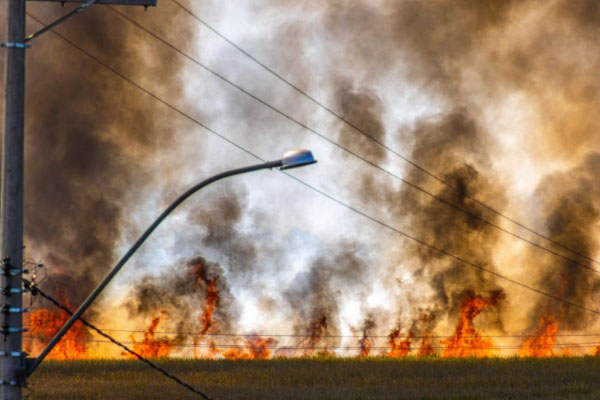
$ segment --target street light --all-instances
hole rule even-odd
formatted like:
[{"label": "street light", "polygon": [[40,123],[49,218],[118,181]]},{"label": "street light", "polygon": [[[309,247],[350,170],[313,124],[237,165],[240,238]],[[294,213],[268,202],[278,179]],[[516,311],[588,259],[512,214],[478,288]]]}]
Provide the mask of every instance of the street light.
[{"label": "street light", "polygon": [[295,150],[285,153],[281,159],[264,163],[227,171],[213,176],[197,184],[189,189],[173,202],[149,227],[138,239],[88,297],[79,307],[51,340],[37,358],[28,360],[27,376],[31,375],[34,371],[76,321],[89,307],[102,291],[130,258],[164,219],[177,207],[193,194],[208,185],[219,180],[236,175],[266,169],[278,168],[282,170],[300,167],[316,163],[316,161],[309,150]]}]

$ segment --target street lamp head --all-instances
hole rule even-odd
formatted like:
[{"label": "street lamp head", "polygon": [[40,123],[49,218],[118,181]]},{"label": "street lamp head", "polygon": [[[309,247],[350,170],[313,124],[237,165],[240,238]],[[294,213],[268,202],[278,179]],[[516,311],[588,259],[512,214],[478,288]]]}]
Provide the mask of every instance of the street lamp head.
[{"label": "street lamp head", "polygon": [[283,170],[300,167],[307,165],[313,164],[317,162],[313,156],[312,151],[299,149],[286,152],[281,159],[281,165],[280,170]]}]

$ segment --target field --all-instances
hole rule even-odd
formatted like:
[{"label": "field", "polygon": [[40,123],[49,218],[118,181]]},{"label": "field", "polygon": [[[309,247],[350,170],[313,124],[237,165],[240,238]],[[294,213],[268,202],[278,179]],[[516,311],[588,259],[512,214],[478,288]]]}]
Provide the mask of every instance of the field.
[{"label": "field", "polygon": [[[529,358],[455,359],[425,358],[392,359],[388,358],[348,358],[249,360],[161,360],[159,364],[215,399],[346,399],[504,399],[527,398],[554,399],[583,399],[600,398],[600,357],[567,357],[542,359]],[[138,361],[51,361],[45,362],[30,379],[29,388],[24,391],[27,399],[201,399]]]}]

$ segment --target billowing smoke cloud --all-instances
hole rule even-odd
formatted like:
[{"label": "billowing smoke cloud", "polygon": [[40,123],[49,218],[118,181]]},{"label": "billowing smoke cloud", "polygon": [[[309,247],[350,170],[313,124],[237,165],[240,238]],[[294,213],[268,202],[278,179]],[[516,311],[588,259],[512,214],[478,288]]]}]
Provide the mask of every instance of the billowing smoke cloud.
[{"label": "billowing smoke cloud", "polygon": [[233,296],[226,280],[224,271],[219,264],[207,262],[203,257],[197,257],[182,265],[176,265],[160,276],[153,276],[147,275],[134,285],[134,291],[125,304],[132,319],[141,317],[146,320],[164,314],[166,322],[165,326],[170,326],[182,338],[192,334],[200,336],[222,332],[230,332],[232,327],[230,323],[236,319],[235,309],[230,306]]},{"label": "billowing smoke cloud", "polygon": [[[464,213],[452,208],[436,199],[425,195],[407,186],[402,187],[395,205],[400,216],[408,216],[411,220],[412,233],[440,249],[489,267],[493,262],[493,254],[499,232],[481,219],[496,223],[497,216],[483,212],[466,197],[489,200],[502,195],[502,188],[496,186],[493,179],[477,171],[485,171],[487,148],[485,141],[486,135],[464,111],[454,113],[437,120],[423,122],[416,126],[414,131],[416,143],[411,157],[429,165],[439,166],[444,172],[442,179],[454,187],[440,186],[434,194],[468,212]],[[465,289],[478,290],[498,290],[491,278],[482,271],[451,259],[445,255],[422,246],[416,246],[415,251],[419,268],[417,274],[431,280],[441,307],[455,310]],[[407,174],[407,180],[421,185],[428,178],[420,171],[414,170]],[[465,153],[478,164],[467,163],[464,158]],[[444,152],[440,154],[438,148],[443,148]]]},{"label": "billowing smoke cloud", "polygon": [[[493,270],[500,270],[497,260],[512,248],[511,239],[476,217],[504,226],[508,223],[470,201],[469,196],[525,221],[538,210],[533,227],[590,257],[598,257],[599,189],[593,178],[598,171],[600,91],[600,56],[596,49],[600,23],[600,5],[594,0],[537,2],[480,0],[316,2],[307,8],[276,0],[263,2],[270,13],[282,15],[269,29],[267,43],[279,45],[273,64],[309,92],[319,94],[337,113],[378,141],[391,145],[453,186],[445,186],[396,158],[340,121],[331,124],[330,136],[376,164],[393,167],[402,177],[477,217],[469,216],[388,177],[347,155],[335,174],[351,169],[352,181],[327,182],[328,192],[347,191],[359,205],[378,210],[380,218],[435,246]],[[175,245],[173,260],[165,274],[142,276],[126,305],[131,316],[151,317],[165,308],[178,332],[206,328],[201,315],[211,303],[217,308],[206,332],[234,328],[244,304],[238,303],[238,290],[250,285],[266,309],[290,313],[280,331],[304,335],[303,346],[328,349],[341,343],[333,337],[349,324],[343,320],[346,293],[359,302],[351,328],[362,334],[365,350],[371,334],[396,332],[395,338],[429,335],[455,317],[464,296],[496,299],[477,318],[486,320],[487,329],[503,332],[508,318],[504,305],[517,290],[483,272],[404,239],[375,255],[364,249],[361,227],[319,247],[287,282],[274,273],[288,263],[285,245],[258,240],[254,231],[242,229],[244,217],[255,212],[245,192],[229,189],[187,216],[187,222],[200,231]],[[125,206],[135,200],[148,172],[146,165],[177,133],[161,107],[56,39],[46,41],[29,61],[26,221],[27,245],[58,272],[46,284],[62,283],[77,304],[111,263],[117,238],[123,233]],[[145,37],[108,10],[97,7],[60,30],[120,70],[148,82],[169,75],[175,76],[182,67],[177,57],[166,57],[158,47],[142,45]],[[579,304],[598,303],[598,280],[594,274],[535,249],[502,271],[509,275],[519,268],[528,283]],[[222,92],[229,126],[242,126],[268,144],[285,140],[278,132],[289,123],[235,91]],[[541,315],[551,313],[567,329],[584,329],[594,321],[584,312],[537,297],[531,304],[527,327],[534,326]],[[408,107],[399,99],[412,90],[425,97],[423,109],[408,121],[394,122]],[[306,105],[296,97],[281,96],[298,120],[312,122]],[[366,304],[378,279],[387,291],[387,310]],[[158,84],[175,97],[185,97],[178,81]],[[271,85],[257,79],[252,83],[264,97]],[[260,279],[282,279],[282,284],[268,286]],[[407,271],[415,284],[398,284]],[[173,16],[164,13],[155,23],[168,23]],[[530,185],[520,182],[526,178],[528,167],[533,171]],[[248,73],[227,65],[237,78]],[[429,338],[422,343],[424,355],[431,350]],[[387,233],[381,233],[381,243],[391,243]],[[260,290],[277,286],[278,294]],[[219,299],[209,299],[216,287]]]},{"label": "billowing smoke cloud", "polygon": [[[581,118],[598,110],[597,74],[589,74],[599,62],[592,47],[598,6],[588,1],[572,6],[562,0],[540,7],[533,2],[459,1],[420,2],[407,0],[372,3],[319,2],[312,10],[312,21],[294,16],[277,37],[288,45],[276,63],[299,73],[298,81],[310,87],[314,83],[299,71],[297,55],[308,51],[308,45],[298,37],[298,24],[308,23],[322,35],[319,43],[325,53],[331,48],[329,63],[336,66],[316,77],[315,82],[325,82],[332,108],[352,124],[382,143],[401,143],[409,158],[435,173],[454,188],[442,185],[413,167],[406,167],[403,178],[470,213],[462,213],[406,185],[395,186],[381,180],[380,173],[362,163],[353,176],[352,191],[362,203],[374,205],[387,213],[391,222],[439,248],[496,271],[498,253],[508,244],[505,235],[480,219],[499,225],[505,223],[499,217],[468,200],[473,197],[511,215],[519,202],[510,203],[511,183],[499,171],[513,168],[511,157],[502,154],[505,124],[493,120],[504,118],[498,110],[506,108],[506,100],[516,93],[526,98],[533,112],[545,115],[527,122],[528,136],[519,139],[533,161],[556,157],[567,164],[579,161],[581,149],[597,138],[598,126],[594,118]],[[402,270],[409,265],[415,280],[426,282],[432,292],[421,295],[402,288],[413,304],[408,311],[397,298],[388,301],[396,306],[393,312],[361,307],[362,322],[373,321],[368,332],[405,326],[415,333],[431,332],[443,317],[454,317],[466,293],[498,297],[493,307],[485,311],[489,329],[504,331],[503,308],[505,285],[492,276],[421,246],[409,243],[391,250],[384,256],[402,260]],[[323,250],[293,279],[282,294],[296,314],[287,318],[297,334],[332,334],[339,331],[343,292],[353,292],[364,302],[372,289],[373,270],[382,276],[388,289],[396,285],[399,271],[371,265],[378,261],[361,257],[359,236]],[[591,256],[597,251],[592,236],[584,235],[595,227],[595,202],[577,193],[585,184],[574,186],[542,184],[533,198],[553,199],[543,203],[550,236]],[[235,275],[270,268],[255,263],[274,256],[264,254],[269,251],[235,230],[246,205],[233,196],[225,198],[222,207],[198,216],[195,222],[209,227],[201,245],[224,252],[229,266],[236,265]],[[396,112],[391,91],[403,92],[402,85],[384,84],[392,77],[405,80],[432,98],[432,111],[393,131],[388,117]],[[572,267],[548,256],[548,263],[557,266],[541,273],[538,285],[546,291],[564,293],[565,297],[579,303],[595,292],[596,280],[587,272],[572,276],[567,286],[554,278],[557,273],[571,274]],[[339,122],[333,129],[339,142],[381,166],[399,161],[350,127]],[[556,52],[574,47],[589,55],[588,62],[576,63]],[[568,309],[568,328],[583,328],[581,312]],[[236,115],[247,117],[253,112],[245,100],[237,102],[230,96],[227,100],[239,106]],[[523,267],[543,271],[540,263],[525,261]],[[550,31],[547,18],[565,24]],[[290,4],[274,1],[282,15]],[[577,232],[562,220],[577,220]],[[571,154],[564,151],[565,141],[573,141]],[[573,187],[560,196],[555,187]],[[533,21],[531,26],[520,25],[523,20]]]},{"label": "billowing smoke cloud", "polygon": [[[172,325],[182,334],[194,332],[202,335],[236,331],[234,324],[239,316],[239,304],[234,304],[235,298],[228,280],[232,275],[237,278],[248,275],[256,266],[255,257],[258,251],[251,236],[242,234],[239,229],[246,199],[244,193],[227,188],[212,199],[203,201],[203,207],[196,212],[188,215],[189,227],[199,226],[201,231],[179,244],[182,253],[188,252],[191,247],[194,251],[209,254],[220,262],[209,262],[204,255],[198,255],[188,260],[184,260],[166,265],[166,271],[158,275],[146,274],[134,283],[134,293],[124,301],[131,317],[141,316],[147,319],[164,311],[168,316],[168,323]],[[218,250],[216,254],[210,252],[214,249]]]},{"label": "billowing smoke cloud", "polygon": [[298,273],[285,292],[285,296],[295,314],[292,318],[294,325],[294,333],[307,336],[309,340],[307,344],[309,348],[318,345],[328,347],[339,344],[339,338],[331,338],[330,336],[339,335],[339,315],[340,309],[339,302],[345,291],[363,298],[368,294],[368,261],[360,258],[361,250],[357,243],[341,242],[336,249],[329,250],[327,255],[322,256],[312,262],[306,272]]},{"label": "billowing smoke cloud", "polygon": [[[600,170],[600,153],[590,153],[578,166],[571,170],[550,175],[540,183],[537,193],[543,204],[543,215],[550,238],[565,245],[590,259],[597,253],[599,244],[598,237],[600,226],[600,186],[597,181],[597,175]],[[548,290],[576,304],[594,306],[600,295],[600,281],[597,273],[572,262],[546,256],[542,259],[536,254],[535,262],[539,272],[539,284]],[[585,329],[595,320],[594,316],[584,310],[546,301],[539,301],[533,311],[533,321],[537,321],[545,314],[550,314],[556,317],[560,325],[571,330]],[[574,256],[572,258],[584,265],[589,265],[596,270],[596,265],[591,263],[586,258]]]},{"label": "billowing smoke cloud", "polygon": [[[136,192],[141,190],[149,172],[143,165],[160,149],[173,141],[177,134],[176,127],[165,115],[166,108],[51,33],[36,40],[32,51],[28,52],[27,77],[26,171],[25,182],[25,232],[26,254],[42,259],[54,274],[44,285],[53,291],[56,284],[64,285],[72,304],[78,304],[91,290],[115,260],[115,245],[123,230],[127,209]],[[169,89],[171,95],[178,96],[182,89],[180,83],[166,81],[165,77],[177,74],[181,66],[179,58],[169,57],[169,63],[157,62],[169,56],[165,49],[157,46],[144,46],[147,37],[139,30],[119,17],[107,7],[97,5],[61,26],[59,32],[126,76],[149,81],[160,79]],[[29,10],[38,18],[48,22],[65,12],[59,5],[30,6]],[[164,12],[157,18],[165,23],[173,17]],[[30,19],[29,29],[39,29],[39,25]]]}]

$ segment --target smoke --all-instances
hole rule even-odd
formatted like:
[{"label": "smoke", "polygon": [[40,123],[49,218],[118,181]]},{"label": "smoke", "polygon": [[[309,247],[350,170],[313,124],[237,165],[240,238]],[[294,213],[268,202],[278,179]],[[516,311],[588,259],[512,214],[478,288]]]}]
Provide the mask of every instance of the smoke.
[{"label": "smoke", "polygon": [[[590,257],[598,257],[599,189],[593,177],[600,170],[598,113],[600,109],[597,41],[600,23],[600,6],[597,1],[546,1],[441,0],[317,1],[300,4],[268,0],[246,11],[268,19],[244,35],[244,43],[258,46],[273,68],[322,100],[355,127],[404,154],[454,187],[446,186],[401,161],[341,121],[332,121],[325,132],[343,145],[473,215],[462,213],[346,155],[332,154],[328,178],[319,183],[327,193],[350,193],[350,203],[430,244],[492,270],[502,272],[578,304],[598,303],[598,279],[590,272],[538,250],[522,251],[511,266],[498,265],[520,246],[479,218],[510,229],[516,228],[468,199],[475,198],[531,226]],[[139,276],[124,304],[130,317],[148,319],[165,310],[176,332],[234,330],[247,306],[244,289],[255,294],[262,312],[284,317],[280,331],[304,335],[303,345],[315,351],[341,345],[339,339],[328,337],[352,329],[362,333],[366,353],[372,334],[396,332],[392,343],[410,346],[411,337],[426,336],[420,345],[424,354],[431,351],[430,337],[456,319],[464,298],[475,294],[500,300],[476,317],[488,330],[503,332],[511,318],[510,299],[519,291],[492,276],[432,250],[378,230],[367,239],[363,223],[341,221],[350,229],[329,228],[330,240],[302,231],[307,243],[304,258],[294,264],[288,244],[260,225],[263,217],[247,191],[227,188],[185,216],[186,233],[179,233],[163,273]],[[27,128],[25,229],[28,256],[42,259],[54,272],[44,284],[50,289],[63,286],[72,304],[78,304],[113,263],[118,240],[130,229],[127,208],[142,201],[147,183],[169,172],[157,170],[159,152],[184,137],[164,108],[49,33],[28,54]],[[120,71],[144,83],[152,83],[171,99],[185,99],[185,86],[177,77],[183,70],[182,59],[159,46],[148,45],[146,37],[107,8],[98,5],[61,27],[59,31]],[[220,88],[218,94],[210,93],[215,109],[207,107],[208,123],[244,131],[240,143],[258,153],[297,138],[289,123],[250,99]],[[232,56],[222,68],[251,89],[311,126],[319,117],[302,98],[274,90],[275,86],[236,63]],[[541,315],[552,314],[565,329],[585,329],[594,322],[586,312],[537,297],[527,305],[527,327],[535,326]],[[189,34],[176,44],[187,52],[199,32],[170,5],[159,12],[148,11],[148,23],[162,32],[175,25]],[[50,21],[64,10],[47,5],[30,6],[37,16]],[[306,210],[306,219],[319,219],[327,210]],[[211,160],[219,157],[200,148],[201,155]],[[376,307],[373,294],[386,298]],[[212,306],[211,320],[203,319]],[[230,13],[215,12],[226,20]]]},{"label": "smoke", "polygon": [[[586,257],[593,258],[599,248],[598,237],[600,226],[600,186],[597,181],[597,174],[600,169],[600,153],[591,153],[582,160],[581,164],[571,170],[549,175],[539,185],[536,193],[542,201],[544,217],[549,238],[569,247]],[[544,256],[541,260],[538,255],[535,262],[539,265],[539,284],[548,290],[576,304],[594,306],[600,295],[600,282],[598,274],[572,262]],[[540,300],[533,310],[534,321],[539,320],[542,314],[550,314],[556,316],[559,324],[570,330],[584,329],[595,321],[593,316],[581,309]],[[585,258],[568,255],[582,264],[597,268]]]},{"label": "smoke", "polygon": [[219,264],[208,262],[200,256],[173,266],[166,272],[158,276],[144,275],[134,286],[134,291],[124,304],[128,311],[130,317],[134,319],[141,317],[148,320],[160,314],[166,315],[166,323],[179,334],[182,339],[193,332],[202,336],[222,332],[228,332],[232,327],[230,322],[235,321],[236,313],[232,306],[233,297],[225,277],[225,272]]},{"label": "smoke", "polygon": [[[545,215],[537,219],[547,221],[549,235],[590,255],[597,251],[593,236],[596,218],[593,195],[581,196],[584,181],[579,186],[541,183],[535,194],[532,187],[518,199],[513,198],[515,184],[504,171],[514,171],[520,155],[545,168],[552,157],[566,165],[580,162],[581,151],[597,137],[597,121],[587,116],[598,110],[597,74],[589,74],[599,62],[592,48],[598,6],[589,1],[573,6],[559,0],[539,8],[534,2],[440,1],[430,2],[407,1],[353,2],[318,2],[305,10],[314,18],[306,19],[286,2],[270,2],[287,23],[273,26],[279,34],[269,33],[271,42],[284,46],[273,64],[297,74],[297,82],[329,93],[331,107],[350,123],[379,141],[404,150],[408,157],[439,176],[454,188],[442,185],[416,169],[402,165],[404,179],[469,212],[469,216],[405,185],[395,186],[364,164],[347,163],[353,168],[351,182],[339,181],[340,187],[351,186],[356,199],[383,212],[390,223],[439,248],[493,270],[499,270],[498,260],[511,239],[480,219],[502,226],[504,220],[468,200],[473,197],[508,215],[542,198]],[[500,298],[517,293],[492,276],[414,243],[393,246],[377,257],[363,255],[359,229],[355,235],[319,249],[315,257],[280,292],[292,311],[286,319],[294,332],[306,336],[310,347],[340,345],[320,339],[340,331],[343,327],[344,293],[353,293],[363,304],[372,292],[374,282],[381,279],[389,293],[411,299],[408,305],[401,297],[387,299],[389,310],[364,306],[358,311],[360,321],[373,321],[369,332],[409,325],[411,334],[430,334],[445,321],[455,318],[467,293],[487,293]],[[255,273],[269,271],[271,262],[282,261],[283,247],[261,245],[239,229],[241,216],[252,211],[239,193],[225,197],[219,207],[195,214],[192,222],[207,227],[201,242],[203,252],[224,253],[220,260],[229,274],[233,287],[244,281],[263,288]],[[587,272],[573,275],[573,266],[549,257],[541,264],[537,254],[517,265],[533,270],[539,287],[583,304],[587,295],[595,295],[596,280]],[[333,130],[338,141],[378,165],[398,166],[398,160],[347,125],[336,123]],[[409,86],[422,92],[432,103],[408,123],[398,124],[389,121],[403,109],[394,102]],[[503,332],[508,315],[501,301],[478,317],[485,320],[487,329]],[[254,107],[227,94],[236,116],[257,125]],[[569,328],[582,328],[588,320],[580,312],[569,309],[564,318]],[[422,290],[396,286],[400,276],[408,269]],[[585,62],[574,63],[559,52],[588,54]],[[532,306],[531,324],[535,324],[546,300]],[[310,45],[317,46],[324,57],[310,58]],[[317,39],[297,35],[310,30],[316,32]],[[384,258],[399,260],[399,265],[380,263]],[[513,100],[527,104],[520,109],[511,108]],[[555,277],[570,275],[568,285]],[[297,105],[300,114],[307,113],[303,105]],[[577,230],[564,221],[576,221]],[[520,148],[513,150],[511,142],[519,143]],[[560,195],[557,189],[573,188]],[[311,78],[306,71],[319,71]],[[557,21],[552,30],[547,21]],[[303,62],[311,67],[302,71]]]},{"label": "smoke", "polygon": [[[439,120],[425,121],[415,127],[414,133],[416,140],[411,157],[427,165],[440,166],[443,171],[442,179],[454,187],[440,186],[433,194],[469,212],[465,214],[435,199],[424,195],[407,186],[401,187],[397,202],[392,205],[398,215],[410,218],[411,234],[428,242],[445,251],[486,266],[493,264],[492,256],[500,233],[488,224],[484,223],[483,219],[497,224],[497,216],[484,212],[466,197],[496,201],[503,196],[503,188],[496,183],[492,177],[486,177],[481,171],[485,171],[487,150],[485,132],[467,115],[462,111],[443,117]],[[456,310],[460,300],[459,296],[465,289],[478,290],[494,290],[499,289],[491,278],[482,271],[450,259],[445,255],[422,246],[416,246],[413,254],[418,260],[418,275],[429,278],[442,308]],[[407,180],[419,184],[426,179],[419,170],[407,173]],[[477,163],[467,163],[463,154]],[[438,145],[444,149],[443,155],[438,152]]]},{"label": "smoke", "polygon": [[[164,107],[51,33],[36,40],[33,51],[28,52],[27,75],[27,91],[25,203],[25,230],[26,256],[42,258],[53,274],[46,286],[54,291],[55,281],[64,287],[72,304],[79,305],[115,260],[114,250],[128,216],[126,211],[137,193],[141,193],[151,171],[145,167],[158,151],[172,143],[178,133],[165,114]],[[170,55],[161,47],[144,45],[147,39],[138,29],[124,21],[106,7],[96,6],[61,26],[59,32],[126,76],[150,81],[160,76],[172,96],[181,96],[182,86],[178,81],[165,79],[168,75],[176,75],[181,68],[181,60],[170,56],[169,63],[156,62]],[[46,5],[28,8],[38,18],[48,22],[66,11],[61,7]],[[168,13],[153,14],[149,10],[151,16],[164,24],[172,19]],[[29,29],[39,29],[38,25],[32,22]]]}]

